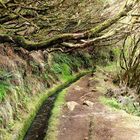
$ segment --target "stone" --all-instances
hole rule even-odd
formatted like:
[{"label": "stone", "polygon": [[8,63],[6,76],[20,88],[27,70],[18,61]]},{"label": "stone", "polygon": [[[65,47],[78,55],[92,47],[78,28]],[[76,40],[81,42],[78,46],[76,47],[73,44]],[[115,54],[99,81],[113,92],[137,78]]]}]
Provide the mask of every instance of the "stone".
[{"label": "stone", "polygon": [[88,137],[85,137],[84,140],[88,140]]},{"label": "stone", "polygon": [[83,89],[82,87],[78,86],[77,87],[76,85],[75,90],[79,91]]},{"label": "stone", "polygon": [[72,111],[74,110],[77,105],[80,105],[74,101],[69,101],[71,102],[67,102],[66,104],[69,110]]},{"label": "stone", "polygon": [[83,102],[83,105],[85,105],[89,107],[93,107],[93,105],[94,103],[90,101],[87,100]]},{"label": "stone", "polygon": [[93,92],[96,92],[98,90],[94,88],[91,88],[92,93]]}]

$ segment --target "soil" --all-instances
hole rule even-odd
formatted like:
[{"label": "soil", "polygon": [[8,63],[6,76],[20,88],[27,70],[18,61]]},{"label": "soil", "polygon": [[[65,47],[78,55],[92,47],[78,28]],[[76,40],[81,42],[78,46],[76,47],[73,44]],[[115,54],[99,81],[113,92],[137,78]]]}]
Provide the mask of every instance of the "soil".
[{"label": "soil", "polygon": [[[111,83],[105,75],[103,75],[104,81],[104,85],[102,81],[96,79],[100,79],[96,76],[91,77],[91,75],[87,75],[68,88],[68,92],[66,98],[66,102],[70,102],[73,101],[79,104],[72,111],[68,109],[67,105],[64,105],[62,110],[62,114],[60,118],[60,124],[58,130],[59,130],[59,134],[57,138],[59,140],[140,140],[140,118],[126,113],[125,111],[121,110],[115,110],[103,104],[99,100],[101,96],[104,96],[102,92],[96,87],[101,86],[99,87],[104,86],[105,83],[108,87],[109,87]],[[93,103],[93,106],[89,106],[83,103],[86,101],[89,101]]]}]

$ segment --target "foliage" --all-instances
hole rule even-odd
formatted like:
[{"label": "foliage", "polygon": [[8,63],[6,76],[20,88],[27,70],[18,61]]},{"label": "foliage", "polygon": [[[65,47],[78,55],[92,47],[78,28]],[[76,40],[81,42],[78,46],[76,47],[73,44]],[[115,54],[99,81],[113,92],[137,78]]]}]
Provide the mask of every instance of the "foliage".
[{"label": "foliage", "polygon": [[0,84],[0,101],[4,98],[5,94],[5,86],[2,84]]},{"label": "foliage", "polygon": [[2,82],[0,82],[0,102],[3,100],[6,95],[8,89],[8,85]]},{"label": "foliage", "polygon": [[64,80],[68,78],[67,77],[71,75],[71,71],[70,67],[66,64],[63,63],[59,65],[60,64],[55,63],[52,68],[52,71],[57,74],[61,74],[59,75],[63,77],[61,78],[64,79]]},{"label": "foliage", "polygon": [[12,75],[12,72],[8,72],[1,69],[0,70],[0,102],[3,100],[6,95],[8,88],[9,87],[8,80],[11,79]]},{"label": "foliage", "polygon": [[82,69],[86,68],[89,68],[91,66],[91,62],[89,61],[91,61],[88,55],[83,53],[84,54],[80,54],[80,53],[74,55],[70,54],[59,53],[55,53],[53,57],[51,69],[54,73],[59,74],[59,75],[63,80],[67,80],[68,79],[72,76],[73,72],[78,72],[79,69],[84,68]]}]

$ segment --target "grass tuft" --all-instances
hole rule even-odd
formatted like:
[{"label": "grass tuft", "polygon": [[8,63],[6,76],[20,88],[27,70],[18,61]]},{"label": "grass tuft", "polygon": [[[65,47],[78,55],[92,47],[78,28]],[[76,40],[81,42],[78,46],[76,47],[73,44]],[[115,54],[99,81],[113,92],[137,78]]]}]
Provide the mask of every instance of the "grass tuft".
[{"label": "grass tuft", "polygon": [[100,96],[100,101],[104,104],[116,109],[121,109],[121,104],[117,102],[118,101],[114,98],[107,98],[102,96],[101,98]]},{"label": "grass tuft", "polygon": [[115,109],[119,109],[124,110],[129,114],[136,115],[136,116],[140,116],[140,107],[138,108],[137,108],[132,104],[134,103],[130,101],[128,104],[123,105],[123,104],[118,102],[117,99],[113,98],[110,98],[104,97],[102,97],[104,96],[100,97],[101,104],[102,103],[111,107]]}]

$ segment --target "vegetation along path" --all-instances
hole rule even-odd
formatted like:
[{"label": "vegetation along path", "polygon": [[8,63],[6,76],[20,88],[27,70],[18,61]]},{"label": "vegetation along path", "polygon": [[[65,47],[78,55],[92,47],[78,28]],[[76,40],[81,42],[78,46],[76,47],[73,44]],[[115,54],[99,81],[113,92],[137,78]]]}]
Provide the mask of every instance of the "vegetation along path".
[{"label": "vegetation along path", "polygon": [[[105,100],[104,93],[107,87],[114,87],[115,89],[115,85],[112,84],[112,80],[109,76],[102,72],[96,72],[93,76],[89,75],[83,77],[73,85],[68,88],[66,97],[65,98],[66,102],[65,105],[63,105],[59,123],[57,130],[50,132],[49,131],[49,136],[46,140],[55,140],[53,139],[62,140],[140,140],[140,118],[129,114],[122,110],[118,110],[105,105],[103,100]],[[53,134],[56,133],[58,134]]]}]

